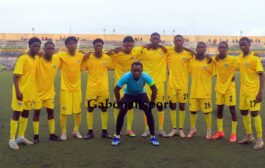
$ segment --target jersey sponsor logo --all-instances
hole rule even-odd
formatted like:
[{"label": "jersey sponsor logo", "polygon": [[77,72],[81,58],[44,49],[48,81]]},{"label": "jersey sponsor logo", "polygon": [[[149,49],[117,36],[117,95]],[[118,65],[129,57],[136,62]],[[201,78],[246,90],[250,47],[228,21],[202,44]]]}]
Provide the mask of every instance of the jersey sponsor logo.
[{"label": "jersey sponsor logo", "polygon": [[22,106],[22,102],[18,102],[18,106]]},{"label": "jersey sponsor logo", "polygon": [[229,68],[229,64],[224,64],[225,69],[226,68]]}]

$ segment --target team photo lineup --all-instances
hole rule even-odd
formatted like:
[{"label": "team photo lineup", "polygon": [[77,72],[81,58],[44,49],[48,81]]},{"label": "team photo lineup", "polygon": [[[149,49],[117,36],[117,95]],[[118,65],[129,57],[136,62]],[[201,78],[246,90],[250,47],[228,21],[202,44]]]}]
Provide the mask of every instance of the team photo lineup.
[{"label": "team photo lineup", "polygon": [[[55,42],[47,41],[43,44],[39,38],[35,37],[30,38],[28,42],[28,50],[17,58],[13,73],[12,103],[10,102],[12,110],[9,129],[10,133],[9,144],[10,149],[18,150],[21,144],[30,145],[41,143],[39,134],[40,126],[40,114],[46,111],[48,120],[49,140],[54,141],[66,141],[70,134],[77,139],[91,140],[94,136],[93,127],[99,123],[94,121],[94,112],[96,108],[100,109],[101,126],[101,138],[112,139],[109,144],[113,146],[126,145],[126,141],[122,141],[121,131],[126,117],[126,135],[130,137],[137,137],[132,128],[136,108],[143,112],[144,129],[140,137],[147,137],[150,144],[156,146],[160,145],[158,136],[171,141],[170,137],[177,136],[187,139],[192,139],[197,133],[197,116],[200,111],[203,115],[205,121],[198,120],[198,124],[206,124],[205,140],[210,141],[225,138],[225,133],[223,128],[224,108],[228,107],[231,114],[230,132],[226,132],[231,143],[246,144],[253,144],[253,149],[258,150],[264,148],[262,121],[260,114],[264,81],[263,66],[260,57],[255,52],[251,51],[251,39],[242,36],[238,43],[241,53],[237,56],[232,56],[228,54],[229,47],[227,42],[221,41],[218,45],[218,54],[214,56],[207,55],[207,45],[203,42],[198,42],[195,51],[183,46],[185,40],[183,36],[177,34],[172,38],[173,46],[165,46],[161,44],[161,38],[159,33],[151,33],[150,38],[150,43],[142,46],[135,46],[135,39],[130,36],[123,37],[123,45],[105,52],[104,47],[104,41],[100,38],[96,38],[93,42],[93,52],[85,53],[77,50],[78,40],[75,36],[69,36],[64,41],[67,51],[56,52]],[[58,71],[60,71],[60,82],[59,103],[59,112],[55,111],[55,79]],[[237,139],[237,124],[240,119],[245,131],[244,139]],[[81,74],[83,70],[87,75],[86,90],[81,90]],[[33,131],[34,137],[24,137],[28,124],[33,124]],[[109,71],[114,71],[114,90],[109,89]],[[72,130],[67,130],[67,119],[72,114],[74,125]],[[240,90],[236,92],[235,73],[240,73]],[[109,122],[115,122],[115,132],[108,131]],[[81,123],[87,126],[86,135],[80,132]],[[172,129],[169,133],[164,131],[164,124],[171,125]],[[170,123],[164,123],[166,111],[169,111]],[[216,105],[216,120],[212,119],[213,105]],[[109,117],[109,112],[112,107],[114,111],[114,119]],[[184,131],[185,122],[190,124],[188,133]],[[212,131],[212,124],[217,124],[217,131]],[[85,106],[86,114],[82,116],[82,106]],[[61,130],[55,131],[56,124],[60,125]],[[110,95],[114,94],[114,102],[110,101]],[[59,118],[55,118],[53,113],[60,113]],[[81,122],[81,117],[86,118],[86,123]],[[213,102],[212,93],[217,99]],[[28,117],[32,110],[33,118]],[[239,105],[236,99],[239,94]],[[213,78],[217,80],[213,86]],[[153,118],[157,114],[157,121]],[[237,114],[237,105],[240,109]],[[159,130],[154,129],[156,124]],[[86,104],[81,104],[84,99]],[[189,114],[189,120],[185,119]],[[151,111],[157,109],[156,113]],[[253,124],[255,129],[251,130]],[[56,132],[60,132],[59,136]]]}]

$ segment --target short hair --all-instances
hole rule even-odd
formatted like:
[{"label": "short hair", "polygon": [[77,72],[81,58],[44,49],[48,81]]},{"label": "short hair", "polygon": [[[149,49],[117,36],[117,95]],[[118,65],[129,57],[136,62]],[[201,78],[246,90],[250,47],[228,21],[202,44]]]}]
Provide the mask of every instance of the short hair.
[{"label": "short hair", "polygon": [[243,41],[247,41],[250,45],[251,41],[248,37],[243,37],[241,38],[240,38],[239,42]]},{"label": "short hair", "polygon": [[151,38],[153,36],[159,36],[160,38],[160,34],[156,32],[155,32],[151,34]]},{"label": "short hair", "polygon": [[77,43],[78,41],[78,39],[74,36],[70,36],[65,39],[65,44],[66,46],[68,42],[73,41]]},{"label": "short hair", "polygon": [[131,42],[134,43],[135,42],[132,36],[127,36],[123,39],[123,43],[127,42]]},{"label": "short hair", "polygon": [[185,38],[181,35],[175,35],[174,39],[178,37],[183,39]]},{"label": "short hair", "polygon": [[50,44],[55,46],[54,42],[50,41],[46,41],[48,42],[45,42],[44,47],[44,48],[48,47],[46,46]]},{"label": "short hair", "polygon": [[198,48],[198,45],[202,44],[206,47],[207,47],[206,44],[207,43],[202,42],[198,42],[197,45]]},{"label": "short hair", "polygon": [[141,66],[141,68],[143,68],[143,64],[141,62],[137,61],[138,62],[134,62],[131,64],[131,68],[134,66]]},{"label": "short hair", "polygon": [[93,41],[93,45],[94,45],[99,42],[103,44],[104,44],[104,41],[100,38],[98,38]]},{"label": "short hair", "polygon": [[28,44],[30,45],[36,42],[42,43],[41,42],[41,40],[40,39],[36,37],[33,37],[29,39]]},{"label": "short hair", "polygon": [[217,45],[219,46],[221,44],[225,44],[228,49],[228,43],[224,41],[222,41]]}]

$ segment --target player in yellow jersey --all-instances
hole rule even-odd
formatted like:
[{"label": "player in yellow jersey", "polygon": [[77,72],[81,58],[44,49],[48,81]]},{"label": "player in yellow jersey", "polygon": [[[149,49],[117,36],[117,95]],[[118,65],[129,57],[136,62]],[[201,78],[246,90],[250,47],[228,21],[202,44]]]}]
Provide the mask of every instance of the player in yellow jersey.
[{"label": "player in yellow jersey", "polygon": [[[144,47],[143,47],[141,55],[138,57],[138,61],[140,61],[143,65],[143,70],[149,74],[154,80],[156,84],[157,90],[157,94],[156,101],[158,112],[158,126],[159,128],[158,135],[162,137],[168,137],[164,130],[164,110],[163,103],[164,105],[165,94],[164,85],[166,80],[167,74],[167,67],[166,63],[167,51],[165,47],[160,45],[161,40],[160,38],[160,34],[156,33],[152,33],[151,35],[150,42],[152,42]],[[147,125],[147,121],[145,116],[144,115],[145,127],[146,125],[145,131],[142,135],[142,137],[146,137],[150,135],[150,132]],[[147,93],[150,99],[151,93],[151,91],[149,87],[146,87]]]},{"label": "player in yellow jersey", "polygon": [[[12,90],[12,104],[11,106],[13,111],[12,116],[10,123],[10,132],[9,147],[15,150],[19,149],[18,144],[22,143],[28,145],[34,144],[24,137],[28,121],[29,112],[32,108],[32,102],[34,98],[34,87],[35,83],[36,63],[36,58],[35,58],[38,54],[40,49],[41,43],[40,39],[34,37],[29,40],[28,44],[29,44],[29,52],[18,57],[13,73],[13,82],[14,82]],[[19,123],[19,128],[17,142],[15,139],[17,131],[18,125]]]},{"label": "player in yellow jersey", "polygon": [[232,129],[230,137],[230,142],[236,142],[237,115],[236,114],[236,99],[235,76],[235,71],[237,66],[236,57],[228,55],[227,56],[228,45],[227,43],[223,41],[224,42],[220,42],[218,46],[219,54],[213,58],[214,67],[216,76],[216,84],[215,88],[216,94],[217,116],[217,126],[218,132],[211,138],[216,139],[222,138],[226,135],[225,134],[223,130],[223,113],[224,105],[228,106],[229,107],[232,118]]},{"label": "player in yellow jersey", "polygon": [[211,139],[211,125],[212,117],[211,119],[212,105],[211,95],[212,87],[213,64],[211,58],[206,56],[205,54],[206,50],[206,44],[203,42],[199,42],[197,45],[196,50],[197,54],[196,54],[195,58],[191,59],[189,65],[189,70],[191,77],[190,103],[189,109],[190,111],[190,130],[187,136],[189,138],[193,137],[197,132],[196,127],[197,113],[199,110],[203,113],[205,117],[207,130],[206,139]]},{"label": "player in yellow jersey", "polygon": [[[168,100],[170,103],[170,115],[172,126],[172,131],[168,134],[170,138],[171,137],[172,137],[179,133],[180,137],[184,138],[186,136],[183,130],[185,118],[185,105],[188,101],[188,64],[189,62],[192,58],[192,53],[183,48],[183,45],[184,41],[183,36],[177,34],[174,38],[174,46],[167,47],[168,51],[167,59],[167,63],[169,72],[167,92],[168,94]],[[178,132],[177,130],[176,113],[177,101],[179,104],[179,123]]]},{"label": "player in yellow jersey", "polygon": [[250,50],[251,40],[246,37],[242,37],[239,42],[240,48],[242,52],[238,57],[238,66],[240,73],[240,112],[243,117],[243,122],[246,133],[246,137],[237,143],[244,144],[253,143],[254,141],[252,132],[251,119],[250,114],[254,120],[254,124],[255,126],[257,139],[253,149],[260,149],[264,147],[263,135],[262,128],[262,121],[259,112],[261,108],[262,96],[263,87],[264,83],[264,76],[263,74],[264,70],[260,58],[252,52]]},{"label": "player in yellow jersey", "polygon": [[62,131],[61,139],[66,141],[67,137],[67,116],[73,114],[74,114],[74,125],[73,136],[78,139],[82,139],[84,137],[80,134],[79,129],[81,122],[81,104],[82,100],[81,85],[81,64],[85,55],[80,52],[76,51],[77,43],[78,42],[77,37],[71,36],[66,38],[65,43],[67,50],[66,52],[60,52],[55,55],[60,59],[61,78],[60,105],[60,123]]},{"label": "player in yellow jersey", "polygon": [[[108,52],[108,55],[110,55],[112,59],[114,68],[114,72],[115,76],[114,75],[115,82],[115,86],[117,82],[126,72],[130,71],[131,67],[131,64],[136,61],[136,59],[139,55],[141,53],[141,49],[138,48],[140,47],[134,47],[134,41],[133,37],[129,36],[126,36],[123,40],[123,47],[120,47],[112,50]],[[133,137],[135,137],[136,136],[134,132],[132,130],[132,124],[134,115],[132,109],[129,109],[127,115],[127,128],[126,135]],[[119,109],[115,108],[114,110],[114,114],[115,124],[119,111]],[[120,92],[121,95],[123,95],[123,89],[121,89]]]},{"label": "player in yellow jersey", "polygon": [[90,139],[94,137],[93,128],[94,115],[93,114],[94,109],[98,107],[101,109],[101,114],[102,132],[101,137],[106,138],[113,138],[107,131],[108,121],[108,113],[107,108],[109,100],[109,85],[108,70],[113,69],[113,64],[111,58],[107,55],[103,53],[103,49],[104,41],[101,39],[95,39],[93,42],[94,49],[94,53],[90,54],[88,59],[82,63],[82,70],[88,70],[88,76],[86,94],[86,105],[88,110],[87,115],[87,121],[88,133],[84,137],[84,139]]},{"label": "player in yellow jersey", "polygon": [[51,41],[49,41],[44,44],[44,55],[36,57],[36,96],[33,102],[34,113],[33,118],[34,139],[34,143],[38,143],[39,141],[39,123],[40,113],[42,108],[46,108],[50,135],[49,139],[53,141],[58,141],[62,140],[55,134],[55,130],[54,107],[54,99],[55,95],[54,82],[59,66],[60,63],[58,58],[53,56],[53,55],[55,51],[55,44]]}]

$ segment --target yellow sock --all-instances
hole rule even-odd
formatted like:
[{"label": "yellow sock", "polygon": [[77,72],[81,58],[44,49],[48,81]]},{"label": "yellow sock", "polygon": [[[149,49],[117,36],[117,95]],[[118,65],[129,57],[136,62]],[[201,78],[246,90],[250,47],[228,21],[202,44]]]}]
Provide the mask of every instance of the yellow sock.
[{"label": "yellow sock", "polygon": [[88,130],[92,130],[93,128],[94,114],[93,112],[87,112],[87,116],[86,114],[87,120],[87,126]]},{"label": "yellow sock", "polygon": [[252,134],[252,133],[251,118],[249,114],[248,115],[244,115],[243,118],[243,122],[246,133],[247,134]]},{"label": "yellow sock", "polygon": [[34,135],[39,135],[39,121],[33,121],[33,129]]},{"label": "yellow sock", "polygon": [[77,113],[79,114],[74,114],[74,131],[79,131],[79,129],[81,122],[81,113]]},{"label": "yellow sock", "polygon": [[20,137],[24,137],[25,135],[26,127],[27,129],[28,118],[23,118],[25,117],[20,116],[19,125],[19,129],[18,136]]},{"label": "yellow sock", "polygon": [[67,132],[67,128],[66,130],[67,126],[67,116],[65,115],[60,115],[60,122],[62,133],[66,133]]},{"label": "yellow sock", "polygon": [[211,113],[206,114],[204,115],[205,117],[206,125],[207,129],[211,129],[211,125],[212,121]]},{"label": "yellow sock", "polygon": [[172,127],[172,128],[176,128],[177,127],[176,120],[176,110],[170,110],[170,116]]},{"label": "yellow sock", "polygon": [[55,134],[55,119],[51,119],[49,121],[48,119],[49,130],[50,135],[51,134]]},{"label": "yellow sock", "polygon": [[127,130],[132,130],[132,124],[134,116],[134,113],[132,109],[130,110],[128,110],[127,115]]},{"label": "yellow sock", "polygon": [[232,128],[231,132],[232,134],[236,134],[237,125],[237,121],[232,121]]},{"label": "yellow sock", "polygon": [[147,122],[147,119],[145,113],[144,114],[144,125],[146,130],[150,130],[149,129]]},{"label": "yellow sock", "polygon": [[254,117],[253,116],[255,128],[256,130],[257,138],[262,138],[263,137],[262,128],[262,121],[260,115],[258,115]]},{"label": "yellow sock", "polygon": [[185,111],[183,110],[179,110],[179,128],[182,128],[180,129],[184,128],[185,118]]},{"label": "yellow sock", "polygon": [[116,126],[117,118],[119,113],[119,109],[118,108],[114,108],[114,118],[115,124]]},{"label": "yellow sock", "polygon": [[217,118],[217,128],[218,132],[223,132],[223,119],[221,118]]},{"label": "yellow sock", "polygon": [[163,130],[164,124],[164,111],[158,111],[158,122],[159,130]]},{"label": "yellow sock", "polygon": [[102,125],[102,129],[107,129],[108,121],[108,112],[107,111],[105,112],[101,112],[101,119]]},{"label": "yellow sock", "polygon": [[197,112],[196,114],[190,113],[190,125],[191,129],[196,128]]},{"label": "yellow sock", "polygon": [[15,139],[16,134],[18,125],[18,121],[11,119],[10,122],[10,139]]}]

